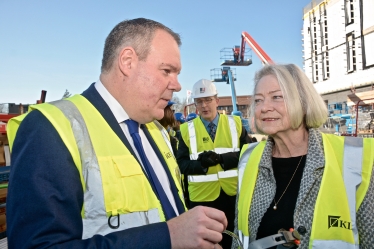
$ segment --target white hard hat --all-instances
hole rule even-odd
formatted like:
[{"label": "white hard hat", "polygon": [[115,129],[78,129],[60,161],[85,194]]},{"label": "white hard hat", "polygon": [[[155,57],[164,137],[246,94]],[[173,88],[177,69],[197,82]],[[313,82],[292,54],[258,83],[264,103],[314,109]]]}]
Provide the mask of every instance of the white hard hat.
[{"label": "white hard hat", "polygon": [[193,99],[198,98],[214,96],[218,94],[216,87],[211,80],[203,79],[200,80],[194,84],[192,92],[192,97]]}]

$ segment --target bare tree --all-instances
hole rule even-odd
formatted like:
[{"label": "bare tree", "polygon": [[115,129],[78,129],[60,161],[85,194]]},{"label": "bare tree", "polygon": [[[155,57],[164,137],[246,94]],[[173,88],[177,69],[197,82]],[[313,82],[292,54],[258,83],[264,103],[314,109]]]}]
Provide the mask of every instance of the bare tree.
[{"label": "bare tree", "polygon": [[[174,108],[175,112],[180,112],[184,113],[186,105],[187,98],[183,98],[182,101],[178,96],[174,96],[172,99],[173,103],[174,101],[175,103],[173,106],[173,110]],[[187,109],[186,107],[186,115],[192,112],[195,112],[196,110],[196,109],[194,105],[190,105]]]}]

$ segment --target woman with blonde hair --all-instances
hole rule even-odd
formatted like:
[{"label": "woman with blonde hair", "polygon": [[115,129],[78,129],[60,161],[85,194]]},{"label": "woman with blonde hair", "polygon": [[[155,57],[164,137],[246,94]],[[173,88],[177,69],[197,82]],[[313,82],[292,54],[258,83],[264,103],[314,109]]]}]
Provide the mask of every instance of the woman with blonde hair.
[{"label": "woman with blonde hair", "polygon": [[[345,249],[352,248],[371,248],[374,244],[374,186],[373,182],[374,146],[374,138],[341,137],[329,134],[323,134],[318,129],[326,120],[328,115],[326,105],[302,70],[294,64],[280,65],[266,65],[256,73],[253,100],[250,116],[257,132],[268,136],[268,140],[250,144],[243,148],[239,163],[239,182],[237,200],[237,210],[235,222],[235,232],[240,238],[245,248],[306,248],[320,249],[329,248]],[[239,248],[234,241],[232,248]]]}]

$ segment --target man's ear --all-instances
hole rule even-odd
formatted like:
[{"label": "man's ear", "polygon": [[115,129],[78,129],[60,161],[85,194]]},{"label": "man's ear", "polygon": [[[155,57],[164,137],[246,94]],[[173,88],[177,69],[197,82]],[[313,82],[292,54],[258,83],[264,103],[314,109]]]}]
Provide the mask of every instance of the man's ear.
[{"label": "man's ear", "polygon": [[118,66],[121,71],[124,75],[128,76],[130,72],[132,67],[135,65],[138,58],[133,48],[131,47],[124,47],[119,54],[118,59]]}]

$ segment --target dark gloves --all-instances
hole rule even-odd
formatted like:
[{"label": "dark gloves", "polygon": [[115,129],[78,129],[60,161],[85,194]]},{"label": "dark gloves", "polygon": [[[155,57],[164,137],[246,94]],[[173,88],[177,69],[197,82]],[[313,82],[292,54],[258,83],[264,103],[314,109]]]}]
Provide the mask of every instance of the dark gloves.
[{"label": "dark gloves", "polygon": [[222,158],[220,154],[218,154],[213,151],[205,151],[201,153],[200,153],[197,159],[197,161],[200,161],[203,168],[208,168],[208,167],[216,165],[222,162]]}]

